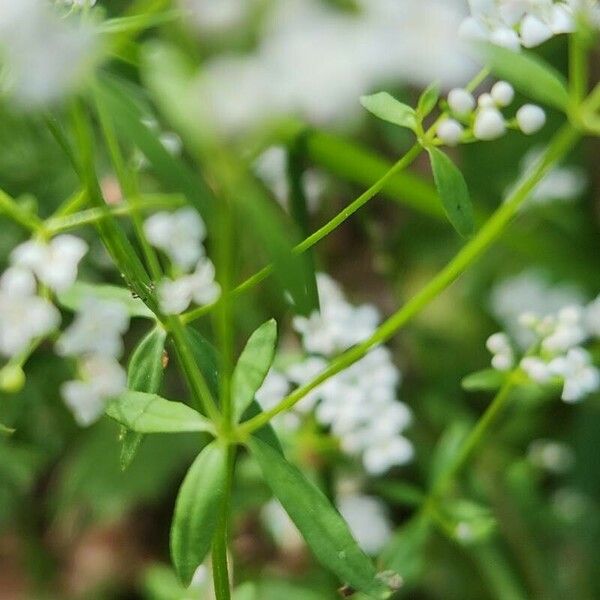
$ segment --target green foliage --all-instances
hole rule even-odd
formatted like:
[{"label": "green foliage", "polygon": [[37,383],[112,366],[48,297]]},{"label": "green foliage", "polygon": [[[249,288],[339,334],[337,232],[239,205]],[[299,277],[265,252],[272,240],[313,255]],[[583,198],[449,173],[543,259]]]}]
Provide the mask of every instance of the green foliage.
[{"label": "green foliage", "polygon": [[414,109],[407,105],[397,100],[386,92],[381,92],[368,96],[364,96],[360,99],[362,106],[377,117],[393,124],[410,129],[414,131],[417,125],[417,117]]},{"label": "green foliage", "polygon": [[218,520],[216,517],[222,504],[225,492],[227,459],[225,448],[214,441],[200,453],[188,471],[178,494],[171,530],[171,539],[170,543],[172,559],[178,574],[184,584],[189,584],[196,569],[203,561],[210,549]]},{"label": "green foliage", "polygon": [[271,319],[262,325],[252,334],[238,360],[232,376],[232,395],[234,407],[234,413],[236,420],[240,418],[254,399],[255,394],[262,384],[270,368],[274,358],[277,339],[277,325],[275,320]]},{"label": "green foliage", "polygon": [[467,391],[474,392],[481,391],[492,392],[499,389],[502,385],[505,379],[505,375],[501,372],[494,369],[487,369],[475,372],[468,375],[462,380],[461,385]]},{"label": "green foliage", "polygon": [[459,234],[464,237],[468,237],[473,233],[474,227],[473,210],[467,185],[462,174],[449,157],[441,151],[433,147],[428,147],[427,150],[429,154],[435,182],[447,216],[450,222]]},{"label": "green foliage", "polygon": [[331,505],[323,493],[305,478],[298,469],[286,461],[284,457],[263,441],[254,438],[247,443],[260,466],[266,481],[273,492],[302,534],[305,540],[319,561],[327,568],[336,574],[342,581],[373,598],[387,598],[390,592],[383,583],[377,579],[377,574],[370,559],[361,551],[341,516]]},{"label": "green foliage", "polygon": [[434,109],[440,97],[440,87],[438,82],[434,82],[427,87],[420,96],[418,102],[416,112],[421,120],[427,117]]}]

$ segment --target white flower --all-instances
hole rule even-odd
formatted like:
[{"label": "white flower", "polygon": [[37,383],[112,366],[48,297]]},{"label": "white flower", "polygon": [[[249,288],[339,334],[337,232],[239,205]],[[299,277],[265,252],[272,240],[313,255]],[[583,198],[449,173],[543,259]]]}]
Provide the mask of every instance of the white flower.
[{"label": "white flower", "polygon": [[296,331],[301,334],[305,349],[309,352],[330,356],[338,352],[345,350],[369,337],[375,330],[380,319],[377,309],[369,304],[355,307],[347,303],[337,285],[327,276],[323,274],[317,274],[317,281],[320,303],[320,311],[315,311],[308,317],[294,317],[293,324]]},{"label": "white flower", "polygon": [[64,383],[61,388],[61,393],[66,404],[72,411],[77,422],[82,426],[88,426],[98,419],[103,413],[107,401],[121,394],[126,388],[126,372],[116,360],[108,356],[92,355],[85,358],[81,363],[79,368],[81,379]]},{"label": "white flower", "polygon": [[166,253],[174,264],[186,271],[192,269],[204,254],[204,249],[202,245],[206,235],[205,225],[197,211],[187,206],[172,213],[166,212],[160,212],[153,215],[144,222],[144,232],[150,244]]},{"label": "white flower", "polygon": [[539,131],[544,125],[546,121],[545,111],[539,106],[531,104],[526,104],[521,107],[516,114],[517,122],[522,132],[528,135],[531,135]]},{"label": "white flower", "polygon": [[575,461],[574,452],[570,447],[563,443],[552,440],[539,439],[531,443],[528,452],[528,460],[535,466],[554,473],[562,474],[569,470]]},{"label": "white flower", "polygon": [[26,349],[29,344],[36,338],[45,336],[57,327],[60,322],[60,313],[49,301],[36,295],[36,283],[34,277],[29,271],[17,267],[13,267],[6,270],[0,279],[0,354],[9,357],[13,356]]},{"label": "white flower", "polygon": [[549,332],[544,338],[542,342],[542,348],[547,351],[554,354],[565,352],[571,348],[583,342],[587,337],[587,333],[584,322],[584,311],[580,306],[574,305],[570,305],[561,309],[550,324]]},{"label": "white flower", "polygon": [[73,285],[77,276],[79,263],[88,250],[86,242],[75,236],[67,234],[55,237],[48,244],[37,240],[30,240],[19,245],[11,252],[10,259],[13,265],[31,270],[41,282],[56,292],[64,291]]},{"label": "white flower", "polygon": [[493,86],[490,93],[492,98],[496,105],[500,107],[504,107],[509,106],[512,102],[514,98],[515,93],[513,88],[508,82],[504,81],[498,81]]},{"label": "white flower", "polygon": [[220,294],[220,286],[215,280],[215,269],[213,263],[207,258],[201,258],[192,274],[183,276],[175,280],[165,279],[158,284],[158,293],[160,308],[166,314],[180,314],[188,308],[192,301],[199,305],[206,305],[215,302]]},{"label": "white flower", "polygon": [[123,351],[122,335],[126,332],[129,326],[129,316],[124,306],[117,302],[96,299],[91,297],[84,300],[72,324],[61,336],[57,342],[56,347],[58,354],[65,356],[78,356],[88,354],[94,354],[108,357],[119,358]]},{"label": "white flower", "polygon": [[95,29],[87,22],[59,18],[48,2],[41,0],[0,0],[0,50],[4,57],[3,84],[19,102],[20,107],[37,107],[57,101],[79,84],[94,64],[97,44]]},{"label": "white flower", "polygon": [[436,132],[438,138],[445,144],[449,146],[455,146],[460,142],[464,129],[460,123],[454,119],[446,118],[437,125]]},{"label": "white flower", "polygon": [[477,113],[474,126],[474,136],[478,139],[486,141],[494,140],[503,136],[506,131],[506,126],[504,118],[501,112],[495,108],[482,108]]},{"label": "white flower", "polygon": [[520,363],[522,369],[533,382],[544,385],[549,382],[553,375],[547,362],[538,357],[530,356],[523,358]]},{"label": "white flower", "polygon": [[556,375],[562,378],[564,382],[562,394],[562,399],[566,402],[572,403],[580,401],[587,395],[596,391],[600,388],[600,372],[597,368],[593,366],[590,354],[585,350],[579,347],[569,349],[567,356],[563,356],[553,359],[550,364],[550,370]]},{"label": "white flower", "polygon": [[374,555],[380,552],[390,539],[393,533],[393,528],[387,512],[387,507],[379,498],[358,494],[347,494],[339,497],[337,504],[340,513],[347,523],[352,533],[359,545],[367,554]]},{"label": "white flower", "polygon": [[493,108],[497,105],[490,93],[482,93],[478,98],[477,103],[479,108],[483,109],[488,108]]},{"label": "white flower", "polygon": [[514,353],[508,337],[506,334],[500,332],[494,334],[488,338],[486,345],[489,351],[493,354],[492,365],[496,370],[503,371],[509,371],[514,365]]},{"label": "white flower", "polygon": [[401,436],[396,436],[379,440],[373,440],[370,446],[363,454],[363,464],[367,472],[375,476],[383,474],[391,468],[395,466],[401,466],[411,461],[414,455],[414,450],[412,445],[408,440]]},{"label": "white flower", "polygon": [[448,105],[453,113],[459,116],[468,116],[474,109],[476,104],[473,95],[467,90],[460,88],[454,88],[448,95]]},{"label": "white flower", "polygon": [[225,31],[242,25],[250,13],[250,9],[253,3],[252,0],[179,0],[179,4],[185,9],[191,18],[193,23],[200,31],[208,33],[217,33],[221,34]]}]

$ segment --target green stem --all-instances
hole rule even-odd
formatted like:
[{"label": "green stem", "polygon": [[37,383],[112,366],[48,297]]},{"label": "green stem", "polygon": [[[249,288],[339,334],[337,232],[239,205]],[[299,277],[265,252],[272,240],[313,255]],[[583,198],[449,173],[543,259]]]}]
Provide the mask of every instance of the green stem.
[{"label": "green stem", "polygon": [[505,230],[531,192],[553,166],[563,158],[579,139],[579,133],[570,125],[565,125],[555,136],[532,170],[521,182],[512,194],[493,214],[478,232],[438,274],[415,296],[379,327],[371,337],[337,357],[320,375],[310,382],[298,388],[272,409],[260,414],[243,424],[238,431],[240,435],[244,436],[261,427],[278,414],[290,409],[306,395],[322,383],[361,359],[373,348],[385,342],[452,284],[457,279],[488,249]]},{"label": "green stem", "polygon": [[583,42],[581,35],[576,32],[569,37],[569,83],[571,102],[573,107],[579,106],[587,93],[588,83],[588,72],[587,59],[584,40]]},{"label": "green stem", "polygon": [[219,516],[219,521],[215,535],[212,548],[212,568],[214,588],[216,600],[230,600],[231,596],[227,555],[229,526],[228,527],[234,469],[235,453],[235,446],[229,446],[228,451],[228,472],[226,484],[225,496]]},{"label": "green stem", "polygon": [[45,222],[45,229],[52,235],[84,226],[89,225],[95,225],[100,221],[114,217],[119,217],[130,216],[133,211],[151,211],[163,209],[168,209],[185,205],[185,201],[180,195],[172,195],[158,194],[156,198],[149,196],[143,196],[139,199],[130,201],[107,209],[92,208],[72,214],[63,216],[54,216]]},{"label": "green stem", "polygon": [[4,213],[13,220],[34,233],[41,233],[44,229],[44,225],[38,216],[24,209],[11,197],[0,189],[0,212]]},{"label": "green stem", "polygon": [[[422,153],[423,149],[419,144],[415,144],[401,159],[396,162],[388,172],[355,200],[322,227],[293,248],[294,254],[301,254],[311,248],[333,231],[376,195],[394,175],[411,164]],[[232,290],[233,296],[238,296],[264,280],[273,272],[273,266],[269,265],[256,273]],[[189,323],[208,313],[215,307],[216,303],[212,303],[189,311],[183,315],[183,322]]]}]

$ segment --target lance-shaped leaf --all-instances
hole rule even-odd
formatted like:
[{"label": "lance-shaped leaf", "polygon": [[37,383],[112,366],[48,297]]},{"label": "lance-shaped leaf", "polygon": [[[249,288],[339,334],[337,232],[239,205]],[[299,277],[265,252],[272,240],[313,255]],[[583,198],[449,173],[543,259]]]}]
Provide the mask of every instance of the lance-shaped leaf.
[{"label": "lance-shaped leaf", "polygon": [[[164,372],[164,348],[166,336],[166,331],[158,325],[144,337],[134,351],[131,357],[128,368],[128,390],[151,393],[158,393],[162,384]],[[120,457],[121,469],[126,469],[134,458],[143,438],[143,434],[123,427],[121,438],[122,443]]]},{"label": "lance-shaped leaf", "polygon": [[472,373],[463,378],[461,382],[462,387],[467,391],[494,391],[500,388],[506,379],[506,373],[504,373],[495,369],[486,369]]},{"label": "lance-shaped leaf", "polygon": [[427,87],[421,95],[419,99],[416,112],[421,119],[423,119],[428,116],[435,107],[440,97],[440,88],[439,83],[435,82]]},{"label": "lance-shaped leaf", "polygon": [[[264,425],[260,428],[253,432],[253,436],[268,444],[280,454],[283,455],[283,449],[280,441],[271,423],[269,422]],[[253,400],[245,412],[242,417],[242,421],[249,420],[263,412],[259,403],[255,400]]]},{"label": "lance-shaped leaf", "polygon": [[141,433],[205,432],[213,432],[214,428],[211,422],[186,404],[167,400],[155,394],[131,391],[126,391],[107,405],[106,413],[111,417],[129,429]]},{"label": "lance-shaped leaf", "polygon": [[461,172],[446,154],[434,147],[427,148],[430,158],[435,182],[446,213],[450,222],[460,235],[466,237],[470,236],[473,232],[474,227],[473,210],[467,185]]},{"label": "lance-shaped leaf", "polygon": [[260,466],[267,483],[301,533],[317,559],[327,568],[337,575],[342,581],[372,598],[388,598],[391,592],[386,585],[378,579],[376,571],[370,559],[359,547],[344,520],[322,492],[305,478],[302,473],[267,443],[253,437],[248,442],[249,447]]},{"label": "lance-shaped leaf", "polygon": [[275,320],[271,319],[259,327],[250,337],[236,364],[232,377],[232,396],[234,408],[234,415],[237,421],[241,417],[254,398],[256,392],[264,381],[274,359],[277,336],[277,325]]},{"label": "lance-shaped leaf", "polygon": [[225,448],[214,442],[204,448],[190,468],[178,493],[171,530],[170,543],[172,559],[176,570],[184,585],[189,583],[196,569],[203,561],[210,549],[218,520],[219,513],[225,494],[227,471],[227,453]]},{"label": "lance-shaped leaf", "polygon": [[415,130],[417,121],[415,110],[409,106],[399,101],[386,92],[381,92],[361,97],[360,101],[363,107],[382,120],[413,130]]},{"label": "lance-shaped leaf", "polygon": [[530,98],[547,104],[564,111],[569,103],[569,95],[564,77],[551,66],[535,55],[523,51],[518,53],[496,45],[491,45],[484,48],[484,54],[493,73],[499,77],[508,81],[519,91]]},{"label": "lance-shaped leaf", "polygon": [[63,307],[73,311],[78,310],[87,298],[116,302],[122,305],[127,311],[130,317],[139,317],[151,319],[155,318],[153,314],[147,306],[127,288],[117,286],[108,284],[94,284],[81,282],[77,281],[67,290],[58,294],[58,301]]},{"label": "lance-shaped leaf", "polygon": [[214,397],[218,397],[219,393],[219,380],[218,365],[219,363],[216,349],[201,333],[189,325],[186,329],[186,334],[196,362],[210,390]]}]

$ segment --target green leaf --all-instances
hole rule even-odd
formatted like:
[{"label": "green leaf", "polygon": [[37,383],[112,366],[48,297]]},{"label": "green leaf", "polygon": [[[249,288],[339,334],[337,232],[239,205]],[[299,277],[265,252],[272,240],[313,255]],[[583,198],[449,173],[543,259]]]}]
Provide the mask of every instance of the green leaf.
[{"label": "green leaf", "polygon": [[90,298],[101,300],[117,302],[123,306],[131,317],[139,317],[151,319],[155,319],[154,315],[146,305],[139,298],[135,297],[129,289],[117,286],[106,284],[95,284],[80,282],[76,282],[67,290],[58,294],[58,301],[63,307],[76,312],[82,305],[85,299]]},{"label": "green leaf", "polygon": [[214,442],[204,448],[190,468],[178,493],[171,530],[170,543],[172,559],[177,572],[184,584],[189,584],[196,568],[202,563],[209,551],[218,521],[218,516],[225,494],[227,471],[227,450]]},{"label": "green leaf", "polygon": [[16,430],[5,425],[1,423],[0,424],[0,435],[12,435]]},{"label": "green leaf", "polygon": [[453,468],[456,461],[460,455],[461,448],[463,443],[470,431],[470,427],[468,423],[461,420],[453,423],[446,428],[436,446],[431,461],[429,479],[431,486],[434,487],[438,481],[444,478],[447,472]]},{"label": "green leaf", "polygon": [[420,118],[423,119],[428,116],[435,107],[440,97],[440,88],[438,82],[434,82],[426,88],[419,98],[417,109],[417,113]]},{"label": "green leaf", "polygon": [[127,391],[109,403],[106,409],[108,415],[129,429],[141,433],[205,432],[213,432],[214,428],[211,422],[186,404],[167,400],[157,395],[143,392]]},{"label": "green leaf", "polygon": [[463,378],[461,382],[462,387],[467,391],[494,391],[500,388],[504,382],[505,378],[505,374],[499,371],[490,368],[472,373]]},{"label": "green leaf", "polygon": [[176,10],[171,10],[155,14],[151,13],[134,15],[107,19],[101,22],[98,27],[100,32],[108,34],[125,33],[136,33],[177,19],[181,16],[181,12]]},{"label": "green leaf", "polygon": [[380,92],[375,94],[361,97],[360,101],[363,107],[382,120],[410,129],[415,131],[417,122],[415,110],[409,106],[397,100],[386,92]]},{"label": "green leaf", "polygon": [[[164,372],[163,358],[166,332],[161,326],[157,326],[144,337],[132,354],[128,368],[128,390],[152,393],[158,393],[162,384]],[[140,433],[123,428],[121,435],[121,450],[120,459],[121,467],[124,471],[131,463],[141,444],[143,437]]]},{"label": "green leaf", "polygon": [[266,443],[254,437],[249,440],[248,445],[260,466],[267,483],[301,533],[316,557],[324,566],[333,572],[345,583],[373,598],[385,598],[389,596],[389,590],[377,577],[376,571],[371,561],[358,546],[345,522],[323,493],[305,478],[298,469],[286,461],[284,457]]},{"label": "green leaf", "polygon": [[188,326],[186,332],[196,363],[205,379],[212,395],[215,397],[219,397],[219,379],[218,366],[219,364],[217,352],[213,345],[195,328]]},{"label": "green leaf", "polygon": [[566,82],[563,76],[551,66],[535,55],[527,52],[515,52],[496,45],[490,45],[484,47],[484,53],[492,72],[500,78],[507,80],[519,91],[530,98],[565,111],[569,102],[569,95]]},{"label": "green leaf", "polygon": [[[253,432],[253,436],[268,444],[280,454],[283,455],[283,449],[280,441],[271,423],[266,423],[265,425]],[[261,407],[257,401],[253,400],[245,412],[242,417],[242,422],[250,419],[262,413]]]},{"label": "green leaf", "polygon": [[474,225],[473,210],[467,185],[461,172],[446,154],[434,147],[428,147],[427,150],[429,154],[436,186],[449,221],[461,236],[468,237],[473,233]]},{"label": "green leaf", "polygon": [[234,408],[234,415],[237,422],[254,398],[256,392],[262,384],[272,364],[275,353],[277,337],[277,325],[275,320],[271,319],[259,327],[250,337],[236,364],[232,377],[232,397]]}]

